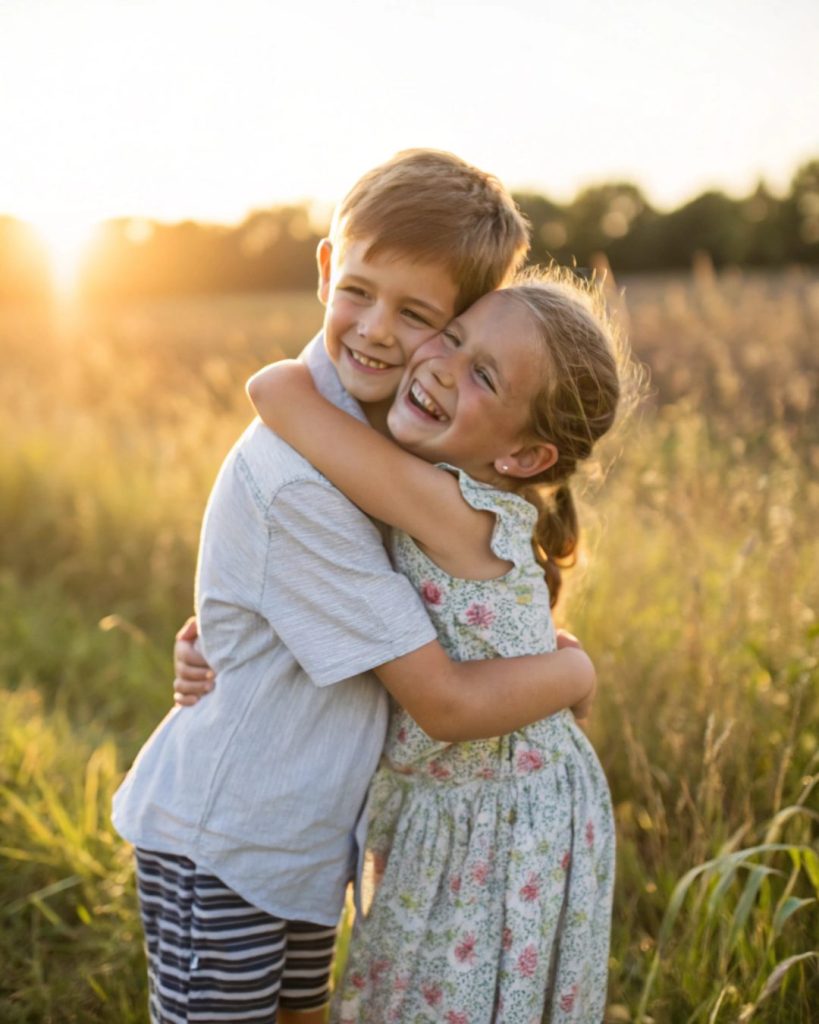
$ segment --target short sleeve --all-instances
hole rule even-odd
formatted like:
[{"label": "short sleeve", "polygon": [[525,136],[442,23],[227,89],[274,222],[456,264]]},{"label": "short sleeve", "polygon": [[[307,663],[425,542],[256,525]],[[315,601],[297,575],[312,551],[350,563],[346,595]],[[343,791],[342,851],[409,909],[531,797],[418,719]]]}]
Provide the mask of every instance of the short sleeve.
[{"label": "short sleeve", "polygon": [[463,498],[472,508],[493,513],[497,519],[490,543],[491,549],[498,558],[509,561],[520,568],[529,565],[534,562],[531,541],[537,520],[537,510],[532,504],[516,494],[498,489],[473,479],[463,471],[447,466],[446,468],[456,473]]},{"label": "short sleeve", "polygon": [[288,483],[279,490],[269,508],[267,557],[260,610],[304,670],[318,686],[331,684],[389,662],[418,649],[436,638],[436,633],[416,592],[406,578],[393,570],[376,526],[354,505],[328,482],[310,479]]}]

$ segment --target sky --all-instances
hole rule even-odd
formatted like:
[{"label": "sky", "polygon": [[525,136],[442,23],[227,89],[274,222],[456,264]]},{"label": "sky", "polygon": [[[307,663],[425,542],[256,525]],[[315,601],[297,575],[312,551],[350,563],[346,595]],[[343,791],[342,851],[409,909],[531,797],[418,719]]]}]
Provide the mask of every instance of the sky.
[{"label": "sky", "polygon": [[671,5],[648,0],[557,3],[552,0],[400,0],[286,0],[196,0],[0,0],[0,211],[35,222],[55,237],[83,231],[88,222],[119,215],[238,223],[250,210],[313,197],[320,209],[341,197],[357,176],[402,148],[425,145],[449,150],[498,175],[510,188],[533,190],[565,202],[585,185],[613,180],[634,180],[660,208],[670,208],[712,186],[745,195],[761,176],[781,192],[799,163],[819,156],[819,7],[817,0],[760,3],[755,0],[697,0]]}]

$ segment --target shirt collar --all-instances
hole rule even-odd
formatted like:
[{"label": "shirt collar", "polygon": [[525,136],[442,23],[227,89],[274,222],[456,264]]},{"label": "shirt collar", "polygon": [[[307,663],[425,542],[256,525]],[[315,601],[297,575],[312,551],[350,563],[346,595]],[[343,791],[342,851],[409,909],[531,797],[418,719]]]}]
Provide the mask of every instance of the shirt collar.
[{"label": "shirt collar", "polygon": [[368,422],[359,404],[343,387],[335,367],[327,354],[323,338],[323,332],[319,332],[308,344],[301,353],[300,359],[308,366],[317,389],[326,399],[339,408],[363,422]]}]

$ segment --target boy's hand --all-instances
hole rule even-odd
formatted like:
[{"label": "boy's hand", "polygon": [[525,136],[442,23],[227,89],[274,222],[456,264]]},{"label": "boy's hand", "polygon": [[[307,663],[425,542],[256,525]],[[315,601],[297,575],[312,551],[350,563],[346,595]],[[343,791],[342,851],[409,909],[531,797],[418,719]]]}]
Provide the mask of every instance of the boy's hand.
[{"label": "boy's hand", "polygon": [[177,633],[174,646],[174,665],[176,676],[173,683],[174,691],[174,703],[182,707],[192,706],[198,702],[200,698],[210,692],[215,684],[214,674],[210,666],[195,646],[195,642],[198,637],[198,630],[195,617],[190,617]]},{"label": "boy's hand", "polygon": [[[581,701],[570,709],[580,725],[586,722],[590,714],[596,690],[596,677],[595,683],[588,695]],[[562,649],[568,647],[574,647],[582,649],[582,646],[577,638],[566,630],[561,629],[557,631],[557,648]]]}]

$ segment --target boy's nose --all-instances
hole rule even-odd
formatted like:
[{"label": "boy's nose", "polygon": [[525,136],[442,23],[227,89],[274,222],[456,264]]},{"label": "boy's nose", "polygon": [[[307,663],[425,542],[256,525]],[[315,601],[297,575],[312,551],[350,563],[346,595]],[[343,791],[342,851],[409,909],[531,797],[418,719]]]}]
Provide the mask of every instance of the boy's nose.
[{"label": "boy's nose", "polygon": [[358,335],[374,344],[387,345],[392,345],[394,341],[392,330],[388,319],[384,314],[377,311],[371,311],[369,315],[362,317],[357,328]]}]

